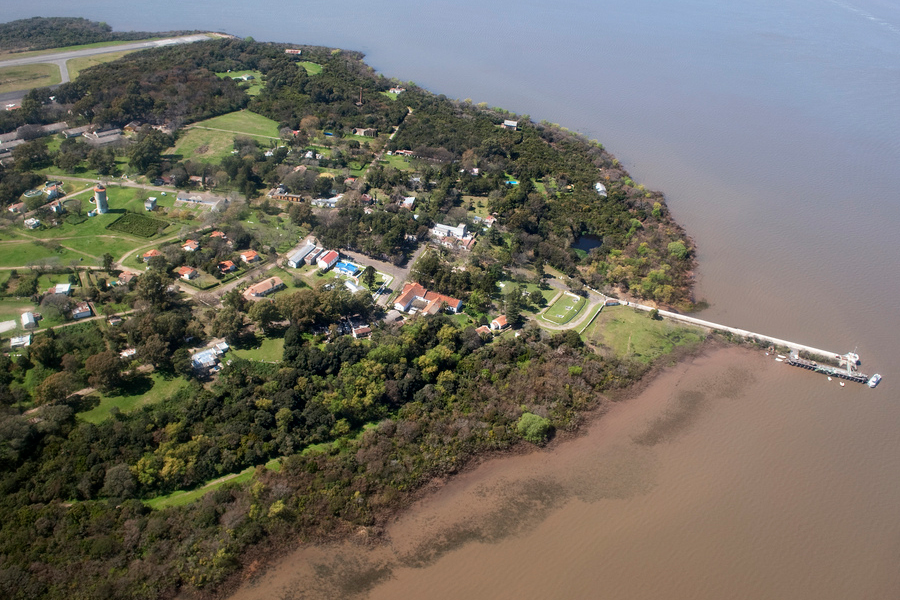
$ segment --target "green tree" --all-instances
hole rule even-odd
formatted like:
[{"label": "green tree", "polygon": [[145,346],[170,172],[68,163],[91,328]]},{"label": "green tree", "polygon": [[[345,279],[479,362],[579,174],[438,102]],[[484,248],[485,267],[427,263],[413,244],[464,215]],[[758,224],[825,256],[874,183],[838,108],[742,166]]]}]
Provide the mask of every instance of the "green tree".
[{"label": "green tree", "polygon": [[362,280],[365,285],[371,290],[374,286],[376,274],[376,270],[370,265],[365,268],[362,274]]},{"label": "green tree", "polygon": [[94,387],[107,391],[115,389],[121,384],[123,380],[121,372],[121,362],[117,353],[111,350],[107,350],[89,357],[85,362],[85,369],[89,375],[89,383]]},{"label": "green tree", "polygon": [[248,314],[249,318],[260,326],[264,332],[268,333],[272,324],[273,323],[282,319],[282,315],[277,306],[273,301],[262,300],[253,304]]},{"label": "green tree", "polygon": [[524,412],[518,421],[517,426],[517,432],[525,439],[530,442],[537,444],[542,444],[546,442],[552,427],[548,419],[529,412]]},{"label": "green tree", "polygon": [[35,388],[34,393],[34,400],[37,405],[41,405],[52,404],[65,401],[72,392],[76,389],[77,383],[74,377],[69,373],[65,371],[61,371],[53,374],[48,377]]},{"label": "green tree", "polygon": [[107,252],[103,254],[102,259],[102,264],[103,268],[107,273],[111,272],[114,261],[114,256]]}]

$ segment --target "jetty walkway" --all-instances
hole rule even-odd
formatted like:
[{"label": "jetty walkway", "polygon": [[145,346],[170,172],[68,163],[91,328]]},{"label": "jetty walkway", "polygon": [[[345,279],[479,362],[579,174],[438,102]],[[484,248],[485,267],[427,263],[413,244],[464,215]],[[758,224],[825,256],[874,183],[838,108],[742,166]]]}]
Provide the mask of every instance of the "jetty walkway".
[{"label": "jetty walkway", "polygon": [[[786,347],[790,349],[831,360],[840,360],[841,354],[837,352],[817,348],[745,330],[727,326],[664,310],[658,310],[658,314],[662,317],[687,324],[703,327],[707,329],[726,332],[747,338],[754,338],[778,346]],[[622,300],[620,304],[649,312],[655,308]]]}]

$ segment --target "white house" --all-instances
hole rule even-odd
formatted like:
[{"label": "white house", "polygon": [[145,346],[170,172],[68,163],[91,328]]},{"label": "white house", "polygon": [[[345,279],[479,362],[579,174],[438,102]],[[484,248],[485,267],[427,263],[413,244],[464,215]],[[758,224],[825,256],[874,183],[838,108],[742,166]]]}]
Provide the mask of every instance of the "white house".
[{"label": "white house", "polygon": [[465,239],[467,235],[467,228],[465,224],[461,223],[456,227],[440,224],[436,224],[432,230],[432,232],[435,236],[442,237],[452,237],[458,239]]},{"label": "white house", "polygon": [[324,271],[330,268],[335,264],[336,264],[339,258],[339,254],[335,251],[328,251],[322,256],[317,260],[317,264],[320,269]]},{"label": "white house", "polygon": [[29,329],[37,327],[35,316],[33,312],[26,312],[21,315],[21,320],[23,328]]}]

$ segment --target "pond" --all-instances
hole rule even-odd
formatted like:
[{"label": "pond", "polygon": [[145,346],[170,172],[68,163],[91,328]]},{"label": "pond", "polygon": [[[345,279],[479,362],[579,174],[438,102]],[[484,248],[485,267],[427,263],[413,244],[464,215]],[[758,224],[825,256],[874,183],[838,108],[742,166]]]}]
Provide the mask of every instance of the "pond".
[{"label": "pond", "polygon": [[587,234],[579,237],[573,245],[572,247],[577,250],[588,252],[593,249],[601,246],[603,242],[603,237],[591,234]]}]

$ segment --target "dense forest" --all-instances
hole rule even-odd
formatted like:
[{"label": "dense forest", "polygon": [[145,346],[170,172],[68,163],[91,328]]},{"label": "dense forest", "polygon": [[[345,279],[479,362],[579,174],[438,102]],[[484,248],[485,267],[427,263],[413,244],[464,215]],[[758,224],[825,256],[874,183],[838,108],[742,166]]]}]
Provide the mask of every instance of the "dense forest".
[{"label": "dense forest", "polygon": [[[627,385],[646,368],[601,358],[583,349],[577,335],[562,333],[544,340],[536,328],[522,336],[486,346],[473,329],[461,331],[442,316],[380,331],[370,343],[344,337],[322,348],[304,339],[302,324],[292,324],[285,336],[284,362],[278,365],[235,361],[211,388],[191,386],[162,403],[94,425],[76,420],[70,405],[50,403],[35,416],[7,414],[2,422],[2,531],[0,538],[0,586],[6,598],[157,598],[182,585],[201,590],[219,585],[236,569],[256,556],[247,549],[296,543],[296,539],[314,539],[377,523],[377,517],[429,477],[455,471],[476,451],[505,448],[525,434],[538,444],[555,430],[572,427],[578,411],[597,405],[597,392]],[[259,470],[253,486],[227,485],[194,505],[156,511],[146,508],[140,500],[207,480],[283,455],[280,472]],[[60,354],[74,377],[83,354],[104,347],[96,332],[64,333],[29,359],[51,361]],[[7,385],[24,366],[6,361],[0,370]],[[346,437],[364,423],[378,424],[356,437]],[[531,427],[524,433],[517,426],[524,416]]]},{"label": "dense forest", "polygon": [[109,24],[91,21],[83,18],[55,17],[34,17],[32,18],[0,23],[0,49],[5,52],[21,52],[113,41],[125,41],[164,37],[194,33],[189,31],[155,32],[114,32]]}]

